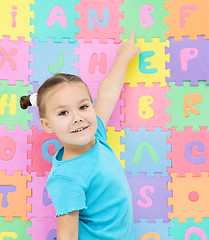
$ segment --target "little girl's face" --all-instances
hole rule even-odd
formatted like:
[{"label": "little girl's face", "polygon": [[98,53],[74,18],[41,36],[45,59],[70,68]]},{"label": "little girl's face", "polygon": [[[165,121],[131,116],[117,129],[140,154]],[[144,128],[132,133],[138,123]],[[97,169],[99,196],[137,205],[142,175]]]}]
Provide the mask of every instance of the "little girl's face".
[{"label": "little girl's face", "polygon": [[59,139],[65,147],[76,146],[82,146],[90,144],[95,140],[95,134],[97,127],[97,123],[96,114],[92,103],[89,94],[85,85],[81,83],[75,83],[65,84],[66,83],[59,85],[47,94],[44,98],[46,109],[46,117],[40,120],[45,131],[48,132],[55,133]]}]

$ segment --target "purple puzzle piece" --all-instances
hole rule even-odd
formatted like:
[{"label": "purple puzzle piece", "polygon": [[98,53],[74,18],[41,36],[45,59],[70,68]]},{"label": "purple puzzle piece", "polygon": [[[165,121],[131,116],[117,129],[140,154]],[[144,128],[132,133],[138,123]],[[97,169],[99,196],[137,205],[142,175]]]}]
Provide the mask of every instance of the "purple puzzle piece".
[{"label": "purple puzzle piece", "polygon": [[169,222],[168,216],[168,212],[172,212],[172,206],[168,206],[167,202],[167,198],[172,196],[172,192],[167,190],[167,183],[171,181],[170,176],[166,177],[162,177],[160,173],[155,173],[153,177],[147,177],[145,173],[139,173],[138,177],[130,177],[130,174],[126,174],[130,187],[132,192],[133,202],[134,222],[139,222],[139,218],[144,218],[148,219],[148,222],[155,222],[155,219],[162,218],[165,222]]},{"label": "purple puzzle piece", "polygon": [[29,174],[32,176],[32,182],[28,183],[28,185],[32,190],[32,196],[28,201],[31,205],[32,203],[32,211],[27,213],[27,216],[29,219],[34,218],[44,219],[45,218],[52,218],[56,219],[56,214],[54,206],[52,203],[51,199],[46,189],[46,184],[48,176],[48,172],[45,177],[37,177],[35,172]]},{"label": "purple puzzle piece", "polygon": [[208,70],[206,66],[209,65],[209,57],[208,59],[209,51],[209,40],[205,39],[204,40],[204,36],[198,36],[198,40],[189,40],[189,37],[182,37],[183,41],[174,41],[174,38],[169,38],[170,47],[166,48],[166,53],[170,53],[170,62],[166,62],[166,68],[170,68],[170,77],[167,77],[166,82],[176,82],[177,86],[183,85],[182,81],[191,81],[190,85],[198,85],[198,80],[206,80],[206,84],[209,85],[209,75]]}]

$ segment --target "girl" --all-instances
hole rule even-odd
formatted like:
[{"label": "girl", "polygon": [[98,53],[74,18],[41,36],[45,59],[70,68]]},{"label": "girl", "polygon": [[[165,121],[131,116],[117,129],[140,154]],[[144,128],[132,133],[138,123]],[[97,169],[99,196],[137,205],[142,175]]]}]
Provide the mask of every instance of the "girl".
[{"label": "girl", "polygon": [[[134,32],[132,32],[128,41],[124,42],[118,49],[118,57],[111,69],[99,86],[97,100],[94,107],[93,102],[86,85],[79,77],[67,74],[58,74],[44,82],[38,91],[37,98],[37,105],[39,109],[40,121],[43,128],[47,133],[55,133],[63,145],[54,156],[52,161],[53,165],[47,181],[47,190],[50,195],[56,211],[57,221],[57,240],[93,240],[97,239],[106,240],[134,240],[133,227],[133,216],[131,192],[123,169],[119,161],[110,147],[106,143],[107,138],[105,128],[109,120],[120,95],[124,81],[128,64],[132,58],[138,54],[140,50],[134,43]],[[21,105],[23,109],[30,105],[29,96],[21,98]],[[34,98],[30,101],[34,102]]]}]

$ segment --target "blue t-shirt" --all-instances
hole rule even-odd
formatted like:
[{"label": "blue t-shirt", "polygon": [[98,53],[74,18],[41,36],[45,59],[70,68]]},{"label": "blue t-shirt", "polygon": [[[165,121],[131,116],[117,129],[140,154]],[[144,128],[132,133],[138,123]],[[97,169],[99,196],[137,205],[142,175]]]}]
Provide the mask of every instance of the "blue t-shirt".
[{"label": "blue t-shirt", "polygon": [[134,240],[133,225],[133,219],[132,198],[130,189],[123,169],[120,162],[113,151],[106,142],[107,138],[105,129],[101,119],[97,117],[97,121],[98,127],[95,135],[96,141],[95,145],[87,152],[79,156],[69,160],[62,161],[63,151],[63,146],[55,155],[52,161],[53,165],[47,183],[47,190],[50,195],[56,211],[56,215],[59,216],[79,209],[79,240],[94,240],[98,239],[105,240]]}]

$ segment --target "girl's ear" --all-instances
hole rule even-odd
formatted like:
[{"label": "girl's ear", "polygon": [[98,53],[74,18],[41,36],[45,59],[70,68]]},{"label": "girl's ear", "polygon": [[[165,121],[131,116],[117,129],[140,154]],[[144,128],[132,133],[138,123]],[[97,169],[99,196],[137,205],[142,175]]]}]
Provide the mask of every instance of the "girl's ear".
[{"label": "girl's ear", "polygon": [[45,118],[40,118],[40,122],[45,132],[49,133],[53,133],[53,132],[49,124]]}]

